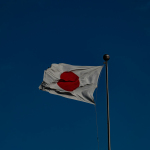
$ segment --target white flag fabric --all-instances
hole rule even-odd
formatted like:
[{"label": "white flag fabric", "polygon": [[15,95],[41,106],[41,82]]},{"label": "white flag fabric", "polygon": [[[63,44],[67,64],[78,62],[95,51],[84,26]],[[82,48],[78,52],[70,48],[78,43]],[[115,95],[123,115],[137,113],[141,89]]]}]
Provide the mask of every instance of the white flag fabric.
[{"label": "white flag fabric", "polygon": [[94,91],[97,87],[98,79],[103,66],[75,66],[67,64],[61,63],[59,64],[52,64],[51,67],[44,71],[44,74],[43,81],[39,87],[40,90],[46,91],[52,94],[59,95],[68,98],[84,102],[92,104],[95,104],[93,96]]}]

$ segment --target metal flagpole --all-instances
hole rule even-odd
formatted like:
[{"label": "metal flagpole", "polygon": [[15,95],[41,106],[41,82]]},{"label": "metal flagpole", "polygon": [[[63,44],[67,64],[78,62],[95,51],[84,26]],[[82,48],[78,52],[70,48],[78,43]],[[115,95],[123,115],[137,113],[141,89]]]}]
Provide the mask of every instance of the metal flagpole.
[{"label": "metal flagpole", "polygon": [[109,96],[108,83],[108,62],[107,62],[110,58],[111,57],[107,54],[106,53],[103,57],[104,61],[105,59],[106,71],[106,85],[107,99],[107,123],[108,137],[108,150],[111,150],[110,136],[110,122],[109,109]]}]

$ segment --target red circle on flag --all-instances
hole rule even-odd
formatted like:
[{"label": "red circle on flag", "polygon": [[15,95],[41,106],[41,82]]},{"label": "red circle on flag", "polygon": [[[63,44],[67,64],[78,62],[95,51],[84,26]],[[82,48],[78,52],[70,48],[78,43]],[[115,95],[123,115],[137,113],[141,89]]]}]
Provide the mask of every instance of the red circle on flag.
[{"label": "red circle on flag", "polygon": [[80,84],[79,79],[79,78],[75,73],[71,72],[63,72],[60,76],[60,80],[57,82],[58,86],[67,91],[72,91],[79,87]]}]

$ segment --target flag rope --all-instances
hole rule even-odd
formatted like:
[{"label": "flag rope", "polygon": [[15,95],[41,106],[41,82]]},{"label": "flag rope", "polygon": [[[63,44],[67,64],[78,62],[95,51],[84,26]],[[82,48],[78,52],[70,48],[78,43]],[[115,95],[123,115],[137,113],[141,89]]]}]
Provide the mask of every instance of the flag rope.
[{"label": "flag rope", "polygon": [[97,115],[96,102],[97,98],[97,94],[98,86],[96,90],[96,95],[95,106],[95,110],[96,118],[96,122],[97,134],[97,138],[98,146],[98,150],[99,150],[99,139],[98,132],[98,128]]},{"label": "flag rope", "polygon": [[99,150],[99,140],[98,131],[98,127],[97,114],[96,104],[97,96],[98,87],[99,79],[98,80],[96,92],[95,107],[95,111],[96,117],[96,124],[97,136],[98,149]]}]

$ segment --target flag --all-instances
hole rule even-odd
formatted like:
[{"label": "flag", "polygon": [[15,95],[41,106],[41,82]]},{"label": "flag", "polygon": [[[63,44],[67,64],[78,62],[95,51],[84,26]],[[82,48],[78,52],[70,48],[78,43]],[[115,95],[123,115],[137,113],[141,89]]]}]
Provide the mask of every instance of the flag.
[{"label": "flag", "polygon": [[40,90],[46,91],[52,94],[53,94],[80,101],[92,104],[95,104],[93,95],[94,91],[97,87],[98,79],[103,66],[75,66],[63,63],[58,63],[60,64],[52,64],[51,67],[44,71],[44,74],[43,81],[39,87]]}]

